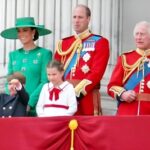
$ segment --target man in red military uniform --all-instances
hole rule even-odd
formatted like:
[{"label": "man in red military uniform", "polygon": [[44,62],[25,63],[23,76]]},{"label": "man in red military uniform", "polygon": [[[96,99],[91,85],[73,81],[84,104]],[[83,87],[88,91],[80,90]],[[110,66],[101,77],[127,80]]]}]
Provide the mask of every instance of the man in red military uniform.
[{"label": "man in red military uniform", "polygon": [[108,85],[108,94],[114,98],[115,97],[118,101],[118,109],[117,114],[120,115],[149,115],[150,113],[150,23],[143,21],[144,22],[140,22],[135,26],[134,31],[134,37],[137,48],[138,49],[123,54],[119,56],[118,61],[115,67]]},{"label": "man in red military uniform", "polygon": [[64,64],[65,74],[65,79],[69,80],[74,86],[79,105],[78,106],[78,110],[77,115],[99,115],[100,112],[101,114],[100,101],[100,95],[99,91],[100,85],[100,81],[102,78],[106,68],[108,62],[109,56],[109,45],[108,40],[101,36],[92,34],[88,28],[88,27],[90,20],[91,14],[90,10],[87,6],[83,5],[78,5],[75,9],[73,13],[73,27],[75,31],[75,35],[65,38],[59,42],[57,46],[56,51],[54,58],[60,61]]}]

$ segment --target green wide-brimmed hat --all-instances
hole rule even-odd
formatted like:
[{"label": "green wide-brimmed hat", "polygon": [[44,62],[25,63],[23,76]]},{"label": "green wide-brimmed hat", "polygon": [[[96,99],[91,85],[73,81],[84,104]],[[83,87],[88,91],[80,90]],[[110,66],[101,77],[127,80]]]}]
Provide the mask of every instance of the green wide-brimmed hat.
[{"label": "green wide-brimmed hat", "polygon": [[39,36],[43,36],[51,33],[52,31],[49,30],[44,27],[44,25],[35,25],[35,22],[33,17],[24,17],[22,18],[17,18],[16,21],[15,27],[10,28],[6,29],[5,30],[1,32],[1,36],[8,39],[18,39],[18,33],[17,28],[33,27],[34,28],[38,31],[39,35]]}]

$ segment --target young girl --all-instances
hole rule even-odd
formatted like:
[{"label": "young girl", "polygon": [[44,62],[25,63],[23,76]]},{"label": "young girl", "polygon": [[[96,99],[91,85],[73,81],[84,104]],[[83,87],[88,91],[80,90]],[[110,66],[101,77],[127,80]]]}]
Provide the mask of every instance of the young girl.
[{"label": "young girl", "polygon": [[37,115],[40,117],[55,116],[70,116],[74,114],[77,110],[77,103],[74,89],[73,85],[68,82],[63,80],[64,71],[63,66],[60,62],[54,60],[47,65],[47,75],[50,82],[45,84],[42,89],[36,108]]}]

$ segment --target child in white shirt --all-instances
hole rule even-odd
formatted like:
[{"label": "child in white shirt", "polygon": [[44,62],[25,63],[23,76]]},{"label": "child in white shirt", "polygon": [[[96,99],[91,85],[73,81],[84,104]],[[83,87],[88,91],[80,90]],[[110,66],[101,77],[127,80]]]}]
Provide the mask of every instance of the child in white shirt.
[{"label": "child in white shirt", "polygon": [[64,72],[63,65],[59,62],[54,60],[47,65],[47,75],[50,82],[45,84],[43,87],[37,104],[36,107],[37,116],[41,117],[56,116],[72,116],[77,110],[77,102],[73,85],[68,82],[63,80]]}]

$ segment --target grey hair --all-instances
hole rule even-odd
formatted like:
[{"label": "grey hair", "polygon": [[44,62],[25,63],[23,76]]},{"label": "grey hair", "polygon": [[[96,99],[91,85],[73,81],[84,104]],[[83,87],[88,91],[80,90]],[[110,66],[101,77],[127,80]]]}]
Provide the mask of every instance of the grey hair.
[{"label": "grey hair", "polygon": [[142,21],[140,22],[139,22],[135,25],[133,33],[134,37],[135,36],[137,29],[139,26],[145,26],[150,36],[150,23],[146,21]]}]

